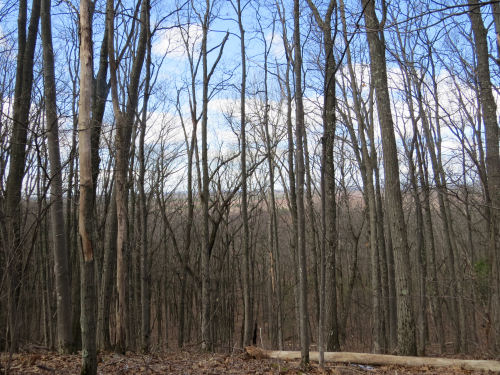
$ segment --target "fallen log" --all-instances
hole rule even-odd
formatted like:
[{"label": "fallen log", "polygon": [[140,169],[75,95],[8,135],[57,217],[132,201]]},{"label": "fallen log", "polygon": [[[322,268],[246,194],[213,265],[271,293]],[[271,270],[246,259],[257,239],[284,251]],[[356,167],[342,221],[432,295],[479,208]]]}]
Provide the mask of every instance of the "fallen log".
[{"label": "fallen log", "polygon": [[[429,357],[418,357],[362,353],[344,352],[325,352],[324,355],[325,362],[353,363],[367,365],[395,365],[411,367],[420,367],[424,366],[433,367],[438,367],[459,368],[467,370],[500,372],[500,361],[490,360],[471,360]],[[257,358],[272,358],[284,360],[294,360],[301,359],[301,355],[300,351],[278,351],[264,350],[253,346],[245,347],[246,352],[251,356]],[[319,361],[319,352],[310,352],[310,359],[313,361]]]}]

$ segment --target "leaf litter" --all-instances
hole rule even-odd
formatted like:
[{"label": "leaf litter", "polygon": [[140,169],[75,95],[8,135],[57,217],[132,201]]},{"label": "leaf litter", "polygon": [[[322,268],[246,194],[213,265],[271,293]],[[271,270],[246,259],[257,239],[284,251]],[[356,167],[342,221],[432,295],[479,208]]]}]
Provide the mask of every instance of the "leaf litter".
[{"label": "leaf litter", "polygon": [[[302,368],[299,361],[285,361],[274,359],[258,359],[252,358],[245,353],[234,354],[226,353],[210,353],[198,351],[186,351],[176,350],[149,354],[129,353],[122,355],[111,352],[101,352],[98,356],[98,374],[102,375],[109,374],[123,375],[128,374],[178,374],[201,375],[231,374],[236,375],[248,374],[271,375],[356,375],[369,374],[378,375],[382,374],[401,375],[417,374],[424,375],[432,375],[458,374],[462,375],[480,373],[456,368],[434,368],[426,366],[417,368],[396,366],[366,366],[355,364],[326,363],[323,370],[316,363],[312,363],[307,369]],[[79,374],[80,368],[81,356],[77,354],[71,355],[66,355],[50,352],[38,353],[15,353],[9,358],[9,353],[0,353],[0,374],[8,373],[13,375],[22,374],[62,374]]]}]

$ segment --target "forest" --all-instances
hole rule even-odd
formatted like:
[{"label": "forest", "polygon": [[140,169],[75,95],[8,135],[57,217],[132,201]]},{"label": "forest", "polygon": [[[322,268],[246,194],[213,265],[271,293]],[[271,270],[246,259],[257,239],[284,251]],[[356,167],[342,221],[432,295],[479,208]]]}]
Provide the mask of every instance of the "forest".
[{"label": "forest", "polygon": [[274,350],[300,350],[301,364],[308,365],[311,351],[319,351],[321,365],[324,351],[498,358],[500,347],[500,169],[497,101],[500,87],[500,1],[269,0],[1,0],[0,5],[0,352],[15,354],[38,346],[67,355],[81,351],[81,374],[97,374],[98,352],[147,353],[195,348],[202,353],[234,352],[251,345]]}]

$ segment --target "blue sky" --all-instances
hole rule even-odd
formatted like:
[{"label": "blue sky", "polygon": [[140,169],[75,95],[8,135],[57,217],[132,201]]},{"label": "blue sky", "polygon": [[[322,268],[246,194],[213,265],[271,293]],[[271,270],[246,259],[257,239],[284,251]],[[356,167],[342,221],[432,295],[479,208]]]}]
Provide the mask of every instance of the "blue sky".
[{"label": "blue sky", "polygon": [[[457,76],[462,91],[469,97],[474,95],[470,90],[471,78],[466,66],[460,63],[464,61],[472,61],[472,46],[470,42],[470,27],[467,15],[463,13],[464,7],[456,7],[440,12],[433,12],[446,6],[434,1],[429,2],[431,9],[427,9],[419,2],[394,2],[390,2],[386,34],[388,67],[391,74],[394,114],[403,119],[405,112],[404,99],[399,97],[398,66],[396,58],[401,52],[397,46],[398,39],[395,31],[399,29],[406,40],[408,52],[413,52],[418,69],[429,68],[429,61],[425,43],[426,38],[431,39],[433,56],[442,89],[442,95],[449,94],[446,100],[452,109],[458,98],[446,77],[452,75]],[[159,28],[153,44],[155,71],[159,72],[151,105],[151,123],[149,136],[152,140],[158,132],[155,127],[168,126],[173,128],[170,140],[181,144],[183,139],[175,106],[177,90],[180,90],[181,109],[187,120],[189,105],[187,85],[190,81],[187,56],[180,41],[181,30],[188,31],[199,44],[201,28],[196,18],[187,19],[185,10],[164,18],[174,10],[176,3],[169,1],[154,1],[152,12],[152,20]],[[216,17],[210,27],[208,45],[209,50],[219,44],[226,32],[230,33],[221,61],[212,79],[212,84],[228,79],[213,98],[209,115],[209,131],[211,139],[211,147],[217,151],[222,142],[230,153],[237,147],[236,133],[238,121],[237,103],[241,78],[239,32],[234,11],[229,2],[220,0]],[[272,45],[269,57],[269,88],[270,98],[274,106],[274,118],[283,122],[278,112],[284,108],[276,74],[279,70],[282,75],[285,61],[281,26],[276,12],[275,1],[248,2],[243,16],[246,32],[249,108],[256,106],[262,97],[264,40]],[[72,89],[71,75],[77,72],[78,45],[74,38],[76,31],[76,15],[69,4],[77,8],[78,2],[74,0],[61,3],[53,7],[53,30],[58,80],[58,97],[63,129],[71,129]],[[302,1],[302,41],[304,45],[304,56],[305,92],[309,102],[307,119],[310,133],[311,150],[316,149],[321,128],[317,107],[321,102],[322,74],[317,62],[322,60],[316,27],[310,23],[311,19],[307,4]],[[346,1],[349,32],[357,31],[351,45],[354,62],[366,79],[361,88],[366,96],[369,87],[366,69],[369,61],[363,29],[356,30],[354,23],[359,19],[360,1]],[[96,53],[96,67],[104,23],[104,1],[98,1],[94,24],[94,45]],[[1,29],[4,34],[15,30],[17,9],[14,5],[14,11],[2,20]],[[490,10],[489,6],[483,8],[485,23],[489,28],[492,54],[496,54]],[[292,37],[291,22],[292,9],[290,1],[286,1],[284,7],[287,20],[287,34]],[[457,139],[443,126],[442,133],[448,140],[447,147],[452,155]],[[344,51],[342,33],[337,36],[337,57]],[[234,109],[236,129],[231,128],[226,115]],[[499,69],[492,62],[492,81],[499,83]],[[198,91],[198,104],[201,111],[201,75],[198,75],[196,86]],[[68,144],[71,131],[62,132],[64,146]],[[218,52],[214,50],[209,57],[209,64],[212,64]],[[109,110],[104,119],[109,123],[113,122],[112,114]],[[41,71],[40,54],[38,54],[36,70]],[[321,13],[326,2],[316,2]],[[126,9],[124,20],[130,20],[130,11]],[[263,28],[261,35],[258,20]],[[473,101],[470,110],[475,111]],[[13,45],[1,44],[6,48]],[[0,56],[7,56],[4,50]],[[405,127],[404,120],[399,126]],[[4,0],[1,5],[9,5]]]}]

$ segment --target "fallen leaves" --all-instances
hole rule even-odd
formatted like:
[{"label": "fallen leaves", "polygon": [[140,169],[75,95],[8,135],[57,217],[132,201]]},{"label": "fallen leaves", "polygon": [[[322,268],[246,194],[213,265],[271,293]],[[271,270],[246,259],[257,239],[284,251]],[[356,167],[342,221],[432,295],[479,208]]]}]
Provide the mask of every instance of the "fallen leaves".
[{"label": "fallen leaves", "polygon": [[[129,353],[122,355],[108,352],[100,353],[98,368],[98,374],[104,375],[111,374],[179,374],[202,375],[228,374],[237,375],[249,374],[268,375],[297,375],[301,374],[322,375],[355,375],[368,374],[379,375],[383,374],[400,375],[418,374],[425,375],[434,374],[438,375],[453,374],[468,375],[474,372],[457,369],[435,369],[427,367],[415,368],[405,368],[394,366],[365,367],[354,364],[349,365],[329,363],[324,369],[320,369],[316,364],[312,364],[306,371],[301,369],[299,361],[284,361],[273,359],[258,359],[250,358],[245,354],[232,354],[210,353],[195,351],[179,351],[148,354]],[[9,355],[4,353],[0,354],[0,373],[8,368],[10,374],[62,374],[79,374],[81,357],[77,355],[64,355],[48,352],[38,353],[28,353],[14,354],[9,360]]]}]

